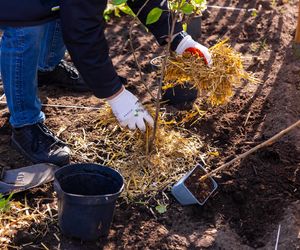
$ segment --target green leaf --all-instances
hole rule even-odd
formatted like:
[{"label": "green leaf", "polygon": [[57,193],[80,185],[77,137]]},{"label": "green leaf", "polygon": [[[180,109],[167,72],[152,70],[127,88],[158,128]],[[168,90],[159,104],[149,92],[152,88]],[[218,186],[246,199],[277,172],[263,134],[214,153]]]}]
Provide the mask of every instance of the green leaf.
[{"label": "green leaf", "polygon": [[181,8],[186,2],[186,0],[181,0],[180,4],[179,5]]},{"label": "green leaf", "polygon": [[194,8],[193,5],[187,3],[185,4],[181,7],[181,9],[183,12],[183,13],[188,15],[192,13]]},{"label": "green leaf", "polygon": [[258,14],[256,9],[253,9],[251,15],[254,17],[258,16],[256,15]]},{"label": "green leaf", "polygon": [[0,212],[5,212],[9,210],[10,206],[10,201],[13,195],[13,193],[11,193],[8,198],[4,198],[2,194],[0,194]]},{"label": "green leaf", "polygon": [[126,5],[123,5],[119,7],[122,12],[126,14],[131,16],[135,16],[135,15],[131,9]]},{"label": "green leaf", "polygon": [[117,17],[121,17],[120,14],[120,9],[119,8],[115,8],[114,11],[114,15]]},{"label": "green leaf", "polygon": [[186,33],[187,29],[187,23],[183,23],[182,26],[183,29]]},{"label": "green leaf", "polygon": [[110,16],[106,14],[103,16],[106,22],[108,22],[110,20]]},{"label": "green leaf", "polygon": [[198,5],[202,4],[206,4],[206,0],[194,0],[195,4],[200,4]]},{"label": "green leaf", "polygon": [[158,21],[163,11],[163,10],[157,7],[154,8],[148,13],[146,21],[146,25],[148,25],[154,23]]},{"label": "green leaf", "polygon": [[190,2],[194,7],[195,9],[196,7],[196,13],[200,13],[199,14],[206,9],[207,9],[207,1],[205,0],[190,0]]},{"label": "green leaf", "polygon": [[158,213],[161,214],[165,213],[167,210],[167,206],[165,205],[161,205],[161,204],[155,207],[155,208]]},{"label": "green leaf", "polygon": [[118,5],[123,4],[127,2],[127,0],[112,0],[113,5]]},{"label": "green leaf", "polygon": [[171,11],[177,11],[178,9],[179,3],[171,1],[169,1],[168,4]]}]

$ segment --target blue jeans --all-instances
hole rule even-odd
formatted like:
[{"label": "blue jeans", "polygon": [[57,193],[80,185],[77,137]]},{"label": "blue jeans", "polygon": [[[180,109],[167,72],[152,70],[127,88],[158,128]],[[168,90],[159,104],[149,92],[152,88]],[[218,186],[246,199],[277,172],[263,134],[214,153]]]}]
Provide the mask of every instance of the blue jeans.
[{"label": "blue jeans", "polygon": [[41,122],[45,119],[45,115],[41,110],[41,102],[38,97],[37,80],[37,74],[38,70],[43,71],[51,71],[57,66],[63,57],[66,49],[62,37],[59,20],[55,20],[42,25],[26,27],[1,27],[3,34],[1,44],[1,72],[7,103],[10,113],[10,122],[12,126],[16,128]]}]

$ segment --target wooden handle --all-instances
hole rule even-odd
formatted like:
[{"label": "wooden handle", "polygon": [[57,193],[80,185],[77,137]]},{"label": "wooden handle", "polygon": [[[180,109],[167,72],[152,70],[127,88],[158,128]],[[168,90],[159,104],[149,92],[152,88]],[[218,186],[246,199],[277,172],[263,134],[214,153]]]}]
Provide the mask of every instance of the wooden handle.
[{"label": "wooden handle", "polygon": [[242,154],[238,155],[238,156],[227,163],[224,164],[210,172],[200,178],[200,181],[203,181],[208,178],[214,175],[220,171],[224,169],[232,164],[237,161],[244,158],[249,155],[261,148],[272,145],[272,144],[278,140],[283,136],[298,126],[300,126],[300,120],[299,120],[287,128],[276,134],[272,137],[266,141],[258,145]]},{"label": "wooden handle", "polygon": [[300,0],[299,2],[298,6],[299,4],[298,18],[298,22],[296,30],[295,42],[299,44],[300,44]]}]

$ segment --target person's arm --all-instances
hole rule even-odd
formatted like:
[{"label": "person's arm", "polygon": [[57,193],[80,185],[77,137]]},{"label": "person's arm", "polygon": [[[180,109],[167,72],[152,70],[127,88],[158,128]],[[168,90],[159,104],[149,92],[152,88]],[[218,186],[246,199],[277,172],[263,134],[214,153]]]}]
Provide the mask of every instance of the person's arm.
[{"label": "person's arm", "polygon": [[[145,131],[145,120],[151,127],[153,124],[153,120],[149,114],[143,107],[135,96],[124,88],[121,81],[114,68],[110,58],[108,45],[104,35],[104,30],[105,22],[103,18],[103,12],[106,6],[106,1],[98,0],[62,0],[60,7],[60,12],[63,35],[66,46],[75,65],[85,81],[97,97],[107,99],[115,115],[122,126],[127,126],[133,129],[137,127]],[[166,44],[170,25],[170,18],[168,13],[165,11],[158,21],[154,24],[148,25],[149,30],[154,34],[158,42],[162,45]],[[146,10],[139,15],[139,18],[145,23],[147,15],[152,8],[160,5],[161,0],[150,0]],[[138,5],[144,3],[144,0],[134,0],[133,5],[129,1],[128,3],[136,13],[140,8]],[[181,23],[177,23],[175,29],[175,33],[182,31]],[[166,1],[162,7],[167,8]],[[178,46],[183,42],[182,38]]]},{"label": "person's arm", "polygon": [[[172,19],[169,11],[168,4],[166,0],[150,0],[146,3],[146,1],[147,0],[127,0],[127,4],[136,15],[140,11],[138,17],[140,21],[144,24],[155,37],[157,41],[160,45],[166,45],[168,36],[171,30]],[[146,21],[148,13],[155,7],[162,9],[163,11],[158,21],[150,25],[146,25]],[[182,25],[179,21],[175,25],[173,35],[183,31]],[[145,3],[147,4],[143,7]]]},{"label": "person's arm", "polygon": [[[146,4],[146,0],[128,0],[127,3],[134,13],[136,14],[139,12],[138,18],[149,30],[155,37],[157,41],[160,45],[166,45],[168,36],[171,32],[172,20],[169,10],[168,5],[168,1],[164,0],[149,0]],[[171,50],[177,52],[177,54],[181,54],[186,51],[196,54],[203,57],[208,65],[212,64],[211,56],[207,48],[195,41],[185,32],[183,32],[182,23],[176,21],[174,29],[171,46]],[[163,11],[158,21],[150,25],[146,25],[146,21],[148,13],[155,7],[162,9]]]},{"label": "person's arm", "polygon": [[106,7],[106,1],[100,0],[61,0],[60,11],[61,23],[63,35],[66,46],[75,65],[85,81],[98,98],[106,98],[111,96],[118,92],[122,87],[122,83],[117,73],[114,68],[111,60],[109,56],[109,48],[104,34],[105,22],[103,19],[103,12]]},{"label": "person's arm", "polygon": [[63,35],[66,46],[75,65],[85,81],[93,91],[97,97],[106,99],[110,105],[114,114],[118,120],[121,126],[127,126],[131,129],[138,128],[143,131],[146,129],[146,123],[153,127],[153,119],[140,103],[134,95],[124,88],[122,81],[116,72],[109,56],[109,50],[107,42],[104,35],[104,30],[105,22],[103,18],[103,12],[106,6],[106,1],[102,0],[61,0],[60,11]]}]

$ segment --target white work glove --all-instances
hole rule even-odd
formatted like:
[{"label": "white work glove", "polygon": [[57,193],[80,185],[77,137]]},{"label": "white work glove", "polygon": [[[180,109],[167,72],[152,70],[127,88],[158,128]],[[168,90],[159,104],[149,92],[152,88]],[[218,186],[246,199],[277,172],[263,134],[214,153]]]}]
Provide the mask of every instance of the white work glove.
[{"label": "white work glove", "polygon": [[176,49],[176,53],[181,55],[182,54],[187,51],[193,54],[197,54],[202,57],[203,57],[207,65],[210,66],[212,65],[212,58],[210,53],[207,47],[204,46],[193,40],[191,36],[187,35],[189,36],[185,36],[179,44]]},{"label": "white work glove", "polygon": [[137,97],[130,92],[124,88],[121,93],[112,99],[107,99],[107,101],[111,107],[114,114],[122,127],[128,126],[129,129],[133,130],[137,128],[144,132],[146,129],[146,121],[152,128],[154,124],[153,120],[148,112],[147,112],[139,101]]}]

